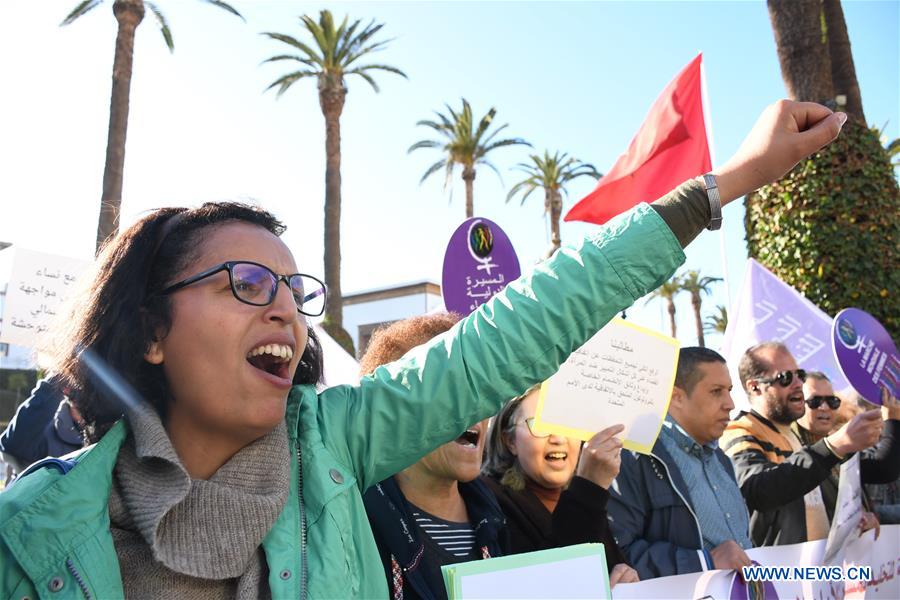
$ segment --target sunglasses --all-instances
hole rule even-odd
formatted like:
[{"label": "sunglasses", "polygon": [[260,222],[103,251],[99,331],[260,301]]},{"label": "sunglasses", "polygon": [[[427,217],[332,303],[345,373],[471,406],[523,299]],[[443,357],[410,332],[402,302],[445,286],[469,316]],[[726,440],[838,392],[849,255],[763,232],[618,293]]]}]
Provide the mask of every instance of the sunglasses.
[{"label": "sunglasses", "polygon": [[304,315],[314,317],[324,314],[326,291],[324,283],[312,276],[303,274],[278,275],[264,265],[247,261],[228,261],[185,279],[162,290],[161,295],[167,295],[222,271],[227,271],[229,276],[231,291],[238,301],[255,306],[268,306],[273,302],[277,292],[279,282],[284,281],[290,290],[299,312]]},{"label": "sunglasses", "polygon": [[841,399],[833,395],[821,395],[819,396],[812,396],[805,399],[806,404],[808,405],[810,409],[818,409],[824,402],[828,405],[830,409],[834,410],[838,409],[841,404]]},{"label": "sunglasses", "polygon": [[541,439],[547,438],[551,435],[548,433],[537,433],[534,427],[535,417],[525,418],[522,422],[516,424],[525,423],[529,432],[533,437]]},{"label": "sunglasses", "polygon": [[793,378],[795,374],[800,382],[805,382],[806,378],[806,371],[803,369],[798,369],[795,371],[782,371],[777,373],[771,378],[760,378],[758,381],[765,384],[777,383],[780,387],[788,387],[793,382]]}]

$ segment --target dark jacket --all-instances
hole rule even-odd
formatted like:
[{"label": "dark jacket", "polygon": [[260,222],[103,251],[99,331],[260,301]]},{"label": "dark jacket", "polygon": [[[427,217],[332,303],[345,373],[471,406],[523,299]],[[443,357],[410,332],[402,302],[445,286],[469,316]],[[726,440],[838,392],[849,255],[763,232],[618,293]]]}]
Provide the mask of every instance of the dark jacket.
[{"label": "dark jacket", "polygon": [[609,493],[601,487],[586,479],[576,476],[562,493],[555,510],[552,514],[530,490],[515,491],[493,478],[485,476],[481,478],[494,493],[506,518],[510,539],[510,555],[584,543],[603,543],[606,554],[607,567],[610,571],[614,565],[626,562],[609,528],[606,510]]},{"label": "dark jacket", "polygon": [[[687,499],[689,495],[685,481],[661,441],[657,440],[650,456],[628,451],[622,453],[620,471],[610,491],[611,498],[608,509],[612,531],[629,562],[643,580],[652,578],[703,571],[712,568],[711,558],[703,549],[703,539],[699,521]],[[717,448],[714,454],[733,476],[734,470],[727,456]]]},{"label": "dark jacket", "polygon": [[[860,477],[863,484],[891,484],[900,476],[900,421],[888,420],[885,424],[879,443],[860,452]],[[833,518],[839,487],[840,470],[835,466],[830,474],[819,486],[830,523]],[[805,446],[811,445],[821,440],[823,436],[817,436],[796,422],[791,426]],[[872,506],[864,488],[863,495],[863,503],[866,510],[871,510]]]},{"label": "dark jacket", "polygon": [[[385,573],[391,598],[416,599],[446,599],[447,595],[440,567],[444,564],[463,562],[471,559],[455,556],[442,550],[416,524],[410,513],[410,505],[392,476],[366,491],[363,500]],[[507,540],[503,515],[492,493],[478,479],[468,483],[459,483],[459,489],[475,532],[477,554],[482,557],[494,557],[506,554]]]},{"label": "dark jacket", "polygon": [[822,440],[794,453],[790,443],[767,418],[752,410],[741,414],[727,426],[720,442],[734,464],[739,484],[750,514],[750,536],[755,546],[783,545],[807,542],[806,516],[804,495],[813,490],[829,477],[832,468],[840,462]]},{"label": "dark jacket", "polygon": [[81,434],[76,426],[69,410],[69,404],[60,386],[51,377],[40,380],[28,399],[20,405],[5,431],[0,436],[0,450],[9,460],[16,472],[22,472],[31,464],[46,457],[59,457],[81,448],[83,444]]}]

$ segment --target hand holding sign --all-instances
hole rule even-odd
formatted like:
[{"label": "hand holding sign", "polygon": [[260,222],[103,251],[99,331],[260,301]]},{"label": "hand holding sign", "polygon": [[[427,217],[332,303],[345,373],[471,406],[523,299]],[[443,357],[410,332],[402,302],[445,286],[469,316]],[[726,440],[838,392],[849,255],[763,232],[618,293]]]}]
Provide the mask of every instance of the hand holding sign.
[{"label": "hand holding sign", "polygon": [[607,490],[620,471],[622,442],[618,435],[622,433],[625,429],[624,425],[618,424],[602,430],[584,444],[576,471],[576,475],[584,478]]},{"label": "hand holding sign", "polygon": [[573,438],[595,441],[595,433],[617,423],[624,425],[623,447],[648,454],[654,444],[666,414],[674,382],[679,346],[676,340],[620,319],[614,319],[585,344],[571,355],[554,376],[547,380],[542,387],[535,420],[535,428],[543,433],[557,433]]}]

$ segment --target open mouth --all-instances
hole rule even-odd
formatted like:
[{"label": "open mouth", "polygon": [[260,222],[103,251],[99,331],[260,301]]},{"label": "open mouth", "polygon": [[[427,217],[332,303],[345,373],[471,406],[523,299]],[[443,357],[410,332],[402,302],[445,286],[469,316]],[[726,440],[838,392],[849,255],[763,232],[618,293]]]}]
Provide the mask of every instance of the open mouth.
[{"label": "open mouth", "polygon": [[545,454],[545,460],[552,463],[556,463],[565,462],[568,457],[568,453],[563,451],[558,451]]},{"label": "open mouth", "polygon": [[279,344],[267,344],[255,348],[248,353],[246,359],[252,366],[269,374],[284,379],[290,379],[290,363],[293,356],[293,351],[290,346]]},{"label": "open mouth", "polygon": [[480,437],[480,432],[476,429],[469,428],[454,441],[458,444],[468,448],[476,448]]}]

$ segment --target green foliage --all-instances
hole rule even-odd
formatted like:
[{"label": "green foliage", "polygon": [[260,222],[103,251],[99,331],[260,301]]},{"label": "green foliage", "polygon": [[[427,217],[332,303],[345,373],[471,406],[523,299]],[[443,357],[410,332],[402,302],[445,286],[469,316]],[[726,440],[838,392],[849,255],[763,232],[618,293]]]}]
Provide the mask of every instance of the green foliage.
[{"label": "green foliage", "polygon": [[717,305],[714,314],[708,315],[704,323],[704,330],[708,333],[716,332],[724,335],[728,323],[727,308],[723,305]]},{"label": "green foliage", "polygon": [[499,177],[499,171],[485,156],[496,148],[513,145],[531,145],[521,138],[493,139],[509,125],[505,124],[488,133],[496,113],[496,109],[492,107],[480,120],[476,127],[470,103],[462,97],[462,110],[457,112],[445,104],[448,115],[435,111],[437,120],[419,120],[416,125],[430,128],[442,137],[444,141],[430,140],[423,140],[414,144],[408,149],[408,153],[423,148],[438,149],[444,153],[444,157],[429,167],[421,178],[420,183],[424,182],[429,176],[443,168],[445,172],[445,188],[450,181],[454,166],[458,165],[470,169],[478,165],[484,165],[495,171]]},{"label": "green foliage", "polygon": [[[509,202],[515,195],[522,193],[521,201],[523,205],[528,196],[536,189],[541,188],[547,191],[560,192],[567,195],[565,186],[568,182],[582,176],[589,176],[595,179],[600,179],[601,175],[592,164],[586,163],[558,151],[552,156],[545,150],[543,157],[536,154],[529,155],[530,162],[517,164],[516,168],[526,174],[526,177],[515,184],[508,193],[506,201]],[[549,211],[549,206],[545,206],[545,210]]]},{"label": "green foliage", "polygon": [[323,9],[318,22],[306,15],[300,17],[305,33],[312,38],[312,43],[308,44],[289,35],[272,32],[263,32],[264,36],[283,43],[300,53],[276,55],[262,62],[288,61],[298,63],[299,68],[280,77],[265,89],[278,88],[277,97],[281,95],[297,81],[304,78],[315,77],[322,79],[337,87],[345,88],[344,75],[357,75],[365,80],[377,93],[380,89],[369,71],[385,71],[408,78],[404,72],[392,66],[380,64],[354,64],[360,58],[369,56],[385,48],[392,40],[372,41],[384,25],[371,22],[360,30],[360,19],[350,23],[347,15],[336,28],[332,12]]},{"label": "green foliage", "polygon": [[866,310],[882,322],[896,341],[900,336],[900,192],[886,149],[881,146],[877,134],[861,123],[851,120],[846,123],[838,140],[800,164],[781,180],[747,196],[745,222],[748,253],[832,317],[844,307],[854,306]]}]

